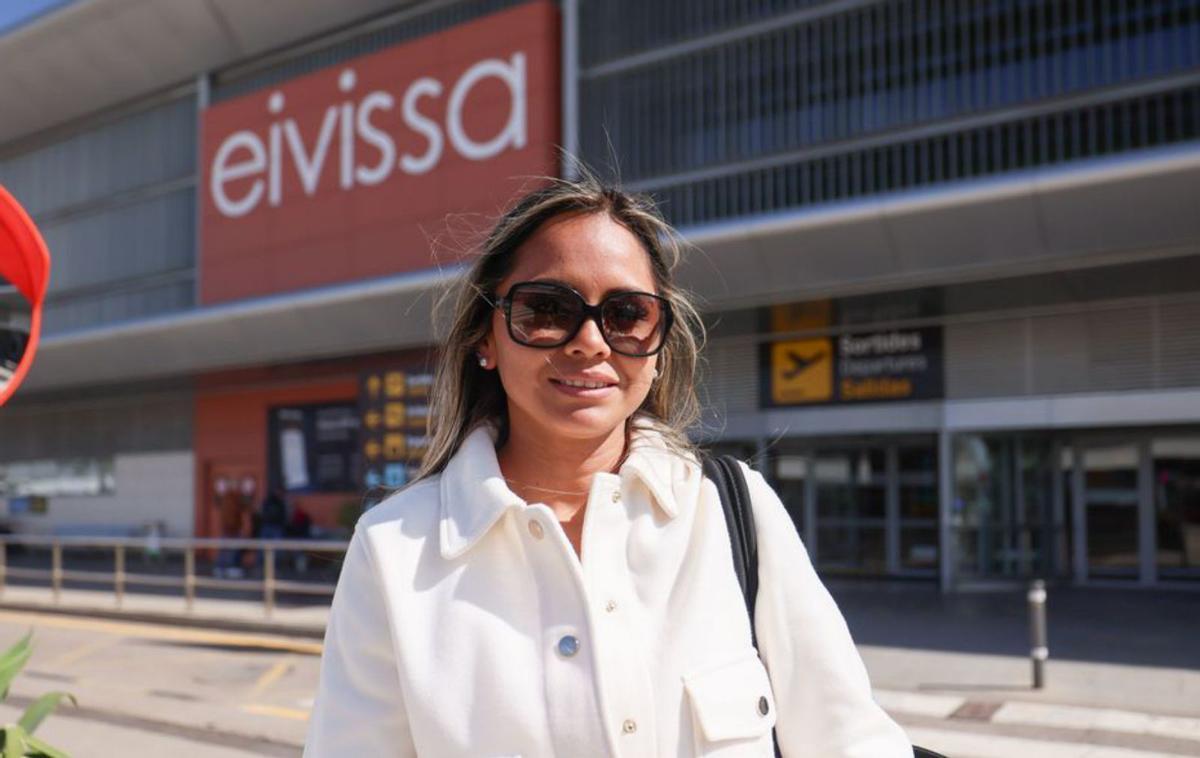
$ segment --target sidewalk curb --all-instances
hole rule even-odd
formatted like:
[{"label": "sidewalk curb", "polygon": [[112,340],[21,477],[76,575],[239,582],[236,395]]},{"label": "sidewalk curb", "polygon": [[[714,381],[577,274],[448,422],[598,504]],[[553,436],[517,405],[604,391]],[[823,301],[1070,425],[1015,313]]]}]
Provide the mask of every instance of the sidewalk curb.
[{"label": "sidewalk curb", "polygon": [[325,627],[289,624],[266,620],[258,621],[154,612],[96,608],[85,608],[35,603],[13,602],[0,600],[0,611],[9,610],[75,617],[101,618],[112,620],[245,633],[255,633],[320,640],[324,639]]}]

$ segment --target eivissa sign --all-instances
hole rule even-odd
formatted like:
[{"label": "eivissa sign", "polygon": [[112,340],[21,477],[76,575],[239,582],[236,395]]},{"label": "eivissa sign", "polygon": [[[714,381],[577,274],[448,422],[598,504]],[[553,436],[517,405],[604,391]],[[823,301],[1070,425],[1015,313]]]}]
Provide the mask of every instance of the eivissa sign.
[{"label": "eivissa sign", "polygon": [[[349,100],[327,106],[312,143],[308,145],[295,118],[286,117],[286,95],[277,89],[267,97],[267,111],[282,119],[269,124],[266,137],[253,130],[241,130],[230,135],[219,145],[209,170],[209,189],[213,203],[222,214],[231,218],[247,215],[259,205],[265,193],[268,205],[278,208],[283,202],[283,171],[293,171],[305,196],[314,195],[328,164],[332,145],[336,144],[338,187],[343,190],[383,183],[396,169],[408,174],[424,174],[436,168],[445,150],[446,135],[457,154],[470,160],[488,160],[506,149],[520,149],[527,143],[525,54],[515,52],[509,60],[485,59],[471,66],[450,88],[445,111],[445,127],[419,110],[421,98],[439,99],[447,89],[438,79],[426,76],[413,81],[406,89],[401,100],[399,126],[419,135],[425,143],[418,154],[403,153],[396,162],[397,146],[389,131],[395,124],[396,99],[388,90],[373,90],[357,101]],[[471,91],[490,76],[502,83],[509,94],[509,117],[497,134],[485,141],[476,141],[464,127],[464,105]],[[346,67],[338,77],[338,94],[353,95],[358,79],[355,68]],[[240,196],[231,196],[229,186],[242,179]]]},{"label": "eivissa sign", "polygon": [[204,207],[200,264],[202,302],[215,302],[399,272],[431,265],[429,239],[449,213],[494,213],[529,177],[553,172],[558,131],[557,13],[549,2],[533,2],[212,106],[203,113]]}]

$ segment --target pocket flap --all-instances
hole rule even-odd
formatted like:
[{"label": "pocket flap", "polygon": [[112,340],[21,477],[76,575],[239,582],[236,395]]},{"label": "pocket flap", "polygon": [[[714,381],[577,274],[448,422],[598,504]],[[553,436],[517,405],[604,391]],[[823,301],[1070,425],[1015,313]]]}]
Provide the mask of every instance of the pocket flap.
[{"label": "pocket flap", "polygon": [[734,659],[684,677],[684,684],[696,719],[706,740],[713,742],[732,739],[755,737],[769,732],[776,722],[775,705],[767,673],[755,650],[750,649]]}]

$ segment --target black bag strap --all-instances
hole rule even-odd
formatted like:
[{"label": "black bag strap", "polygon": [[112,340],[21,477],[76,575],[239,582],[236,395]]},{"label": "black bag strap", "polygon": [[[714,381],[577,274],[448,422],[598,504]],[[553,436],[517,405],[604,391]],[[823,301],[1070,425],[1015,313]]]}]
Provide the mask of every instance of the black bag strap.
[{"label": "black bag strap", "polygon": [[718,456],[705,456],[703,463],[704,473],[717,487],[730,539],[734,567],[751,623],[752,637],[757,648],[754,624],[756,599],[758,586],[758,566],[757,547],[753,513],[746,481],[737,459],[731,455]]},{"label": "black bag strap", "polygon": [[[758,588],[758,564],[757,543],[752,505],[746,480],[736,457],[731,455],[707,456],[703,456],[703,472],[716,486],[719,495],[730,539],[734,568],[743,596],[750,622],[752,644],[757,650],[757,638],[755,628],[755,611]],[[773,729],[772,736],[776,758],[780,758],[781,754],[777,735]]]}]

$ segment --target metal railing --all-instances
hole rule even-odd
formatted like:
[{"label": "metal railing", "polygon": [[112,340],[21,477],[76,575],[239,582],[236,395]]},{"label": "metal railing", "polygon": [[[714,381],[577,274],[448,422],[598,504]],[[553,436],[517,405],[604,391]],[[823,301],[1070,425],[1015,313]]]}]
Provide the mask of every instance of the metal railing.
[{"label": "metal railing", "polygon": [[[344,554],[349,543],[335,540],[239,539],[211,538],[111,538],[4,535],[0,537],[0,600],[10,577],[49,581],[54,604],[61,603],[64,581],[112,586],[116,608],[122,608],[128,586],[137,585],[149,587],[179,587],[182,591],[187,612],[193,612],[198,589],[251,590],[261,593],[265,617],[270,618],[274,612],[278,593],[283,592],[331,597],[336,586],[330,583],[282,580],[276,576],[276,556],[290,552],[300,554],[329,553],[334,560]],[[199,551],[250,550],[262,553],[262,578],[237,579],[197,574],[196,568]],[[136,573],[127,569],[127,555],[131,552],[165,555],[170,552],[183,553],[183,575]],[[68,570],[64,568],[64,552],[69,549],[112,552],[112,570]],[[12,566],[9,559],[10,547],[15,546],[50,549],[50,569]]]}]

